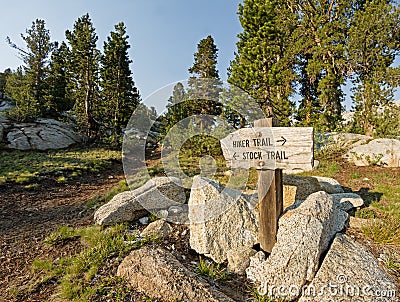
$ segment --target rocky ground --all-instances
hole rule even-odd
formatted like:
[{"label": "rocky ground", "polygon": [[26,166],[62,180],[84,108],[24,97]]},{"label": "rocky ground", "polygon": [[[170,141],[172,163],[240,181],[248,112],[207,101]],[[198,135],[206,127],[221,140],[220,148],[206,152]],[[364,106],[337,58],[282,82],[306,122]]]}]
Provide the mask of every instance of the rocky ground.
[{"label": "rocky ground", "polygon": [[[23,292],[33,274],[31,267],[33,260],[39,258],[55,258],[75,254],[81,247],[78,241],[60,246],[53,246],[44,244],[43,239],[61,226],[81,226],[93,224],[93,210],[88,209],[86,203],[92,196],[103,194],[118,183],[124,177],[121,164],[116,164],[99,174],[83,176],[79,179],[60,184],[51,179],[45,180],[35,189],[26,189],[25,186],[7,183],[0,186],[0,264],[0,301],[40,301],[51,300],[56,286],[53,281],[47,282],[28,295],[16,296],[16,292]],[[161,247],[170,251],[188,268],[195,272],[197,265],[198,255],[188,247],[189,238],[184,226],[175,226],[170,237],[160,243]],[[244,301],[249,299],[249,284],[244,277],[234,275],[229,278],[228,282],[217,282],[213,284],[217,289],[238,301]],[[346,187],[356,170],[360,174],[373,173],[377,167],[354,167],[348,164],[340,163],[340,169],[335,178]],[[346,190],[356,192],[366,199],[370,199],[369,192],[374,186],[366,179],[353,180]],[[381,249],[369,241],[356,229],[350,228],[347,233],[365,245],[378,257]],[[399,180],[400,176],[400,169],[391,169],[390,173]],[[134,298],[141,297],[136,293],[132,293],[131,301],[138,301]],[[118,264],[107,268],[116,271]]]}]

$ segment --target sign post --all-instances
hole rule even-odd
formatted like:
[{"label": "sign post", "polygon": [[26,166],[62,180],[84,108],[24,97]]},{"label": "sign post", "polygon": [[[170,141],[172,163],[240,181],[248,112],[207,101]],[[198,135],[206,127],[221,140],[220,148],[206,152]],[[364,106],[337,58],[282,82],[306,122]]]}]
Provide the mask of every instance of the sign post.
[{"label": "sign post", "polygon": [[278,221],[279,217],[283,211],[283,193],[282,170],[311,170],[313,167],[314,132],[312,127],[277,127],[277,120],[272,118],[268,118],[255,121],[254,128],[242,128],[230,134],[220,141],[225,159],[232,168],[256,168],[258,172],[259,239],[261,249],[266,252],[270,253],[276,242],[276,238],[278,227]]},{"label": "sign post", "polygon": [[[276,238],[278,227],[278,220],[283,211],[283,192],[282,169],[270,170],[272,169],[265,169],[261,166],[257,167],[258,173],[258,196],[259,218],[259,240],[261,249],[271,254],[272,249],[276,242]],[[269,118],[265,119],[261,119],[254,122],[254,127],[269,127],[278,126],[278,121],[273,118]],[[278,143],[282,140],[284,145],[287,141],[283,136]]]}]

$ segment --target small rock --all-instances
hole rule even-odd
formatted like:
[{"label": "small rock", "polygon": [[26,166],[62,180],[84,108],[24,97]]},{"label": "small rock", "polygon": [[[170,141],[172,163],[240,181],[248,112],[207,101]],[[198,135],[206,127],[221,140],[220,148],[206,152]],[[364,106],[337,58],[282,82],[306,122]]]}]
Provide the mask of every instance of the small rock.
[{"label": "small rock", "polygon": [[235,250],[231,250],[227,252],[228,266],[228,270],[237,274],[245,274],[245,271],[250,264],[250,257],[254,256],[257,252],[251,248],[244,248],[246,247],[239,249]]},{"label": "small rock", "polygon": [[97,224],[102,225],[112,225],[118,223],[136,220],[148,214],[148,210],[144,209],[142,205],[136,202],[134,194],[130,191],[125,191],[113,197],[111,201],[97,209],[94,215],[94,219]]},{"label": "small rock", "polygon": [[223,174],[226,176],[230,177],[234,175],[234,172],[231,170],[227,170],[229,171],[225,171]]},{"label": "small rock", "polygon": [[151,223],[141,232],[141,236],[143,237],[156,236],[154,237],[167,238],[172,231],[172,227],[165,220],[161,219]]},{"label": "small rock", "polygon": [[139,219],[139,221],[142,225],[146,225],[149,224],[149,217],[147,216],[145,217],[143,217]]},{"label": "small rock", "polygon": [[165,219],[167,218],[169,214],[167,210],[160,210],[156,212],[156,216],[161,219]]},{"label": "small rock", "polygon": [[363,219],[358,217],[354,217],[350,216],[349,224],[350,228],[359,229],[361,229],[371,223],[373,220],[367,219]]},{"label": "small rock", "polygon": [[183,209],[181,207],[177,206],[172,206],[168,209],[168,213],[172,215],[174,215],[179,214],[183,212]]}]

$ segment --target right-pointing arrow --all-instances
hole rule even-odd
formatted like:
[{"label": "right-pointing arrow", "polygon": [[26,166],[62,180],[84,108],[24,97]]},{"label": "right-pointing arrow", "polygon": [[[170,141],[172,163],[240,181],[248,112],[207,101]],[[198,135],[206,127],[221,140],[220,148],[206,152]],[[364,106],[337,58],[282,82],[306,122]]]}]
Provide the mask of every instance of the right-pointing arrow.
[{"label": "right-pointing arrow", "polygon": [[277,141],[278,142],[282,142],[282,147],[286,142],[287,140],[282,136],[280,137],[283,138]]}]

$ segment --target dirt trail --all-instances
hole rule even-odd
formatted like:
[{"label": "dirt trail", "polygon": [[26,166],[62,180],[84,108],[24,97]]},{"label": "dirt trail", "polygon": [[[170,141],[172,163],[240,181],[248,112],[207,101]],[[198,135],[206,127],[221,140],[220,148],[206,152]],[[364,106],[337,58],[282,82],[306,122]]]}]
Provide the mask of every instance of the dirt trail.
[{"label": "dirt trail", "polygon": [[34,259],[54,258],[68,255],[75,252],[72,247],[56,248],[43,243],[43,239],[61,226],[75,226],[91,224],[93,212],[86,207],[86,203],[92,196],[103,194],[124,178],[121,164],[115,164],[97,175],[86,175],[77,180],[61,184],[57,184],[54,180],[47,180],[40,183],[37,189],[26,189],[24,185],[8,184],[0,186],[0,301],[42,301],[48,299],[53,287],[40,288],[26,296],[21,291],[28,283],[32,276],[31,265]]}]

